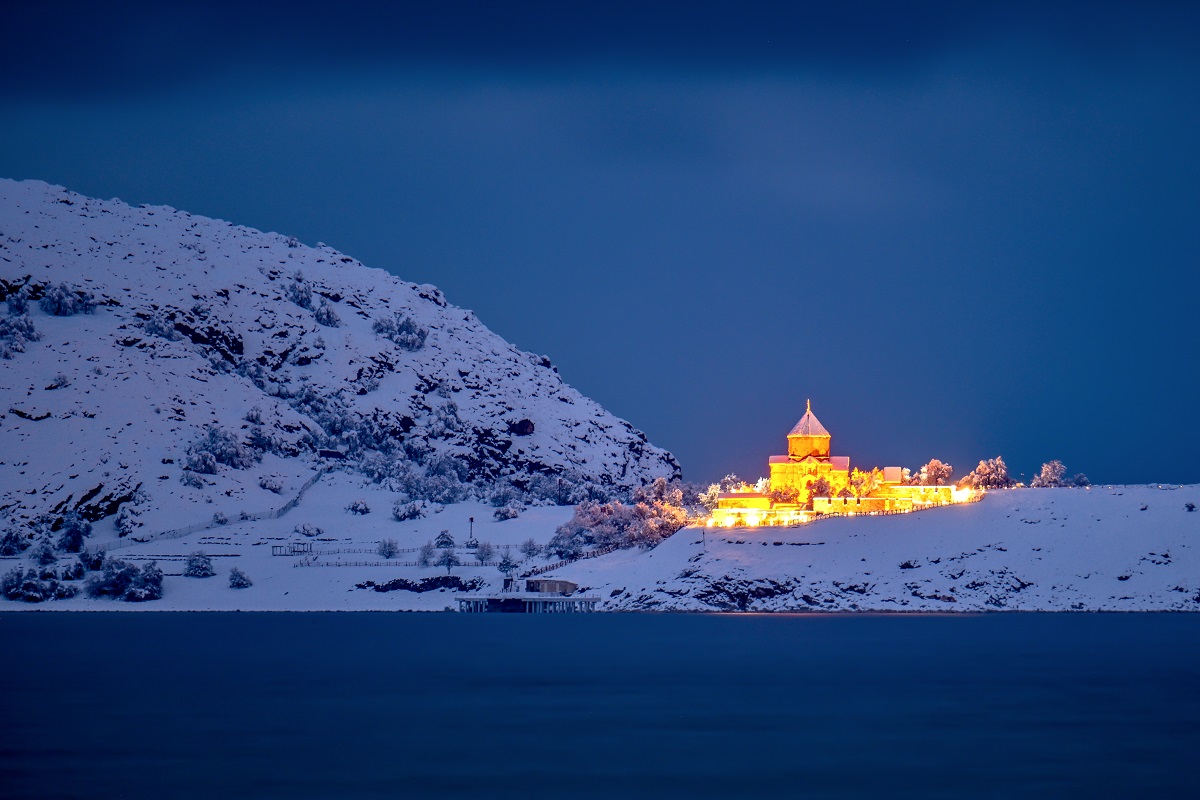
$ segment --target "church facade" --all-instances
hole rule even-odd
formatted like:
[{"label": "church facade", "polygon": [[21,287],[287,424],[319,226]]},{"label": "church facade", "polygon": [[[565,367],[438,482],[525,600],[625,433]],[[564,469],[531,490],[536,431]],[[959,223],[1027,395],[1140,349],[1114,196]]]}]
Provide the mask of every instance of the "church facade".
[{"label": "church facade", "polygon": [[709,524],[723,527],[798,524],[826,514],[870,514],[903,512],[966,500],[971,492],[948,486],[930,486],[910,485],[905,479],[905,471],[899,467],[865,470],[851,469],[849,457],[831,455],[831,435],[813,413],[809,402],[805,413],[787,435],[787,453],[768,458],[769,478],[763,492],[745,486],[742,490],[720,494]]}]

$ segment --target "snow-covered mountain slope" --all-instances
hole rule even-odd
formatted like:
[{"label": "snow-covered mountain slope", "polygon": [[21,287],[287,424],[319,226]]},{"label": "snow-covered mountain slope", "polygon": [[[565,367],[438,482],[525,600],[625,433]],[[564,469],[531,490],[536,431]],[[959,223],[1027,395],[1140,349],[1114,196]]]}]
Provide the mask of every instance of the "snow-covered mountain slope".
[{"label": "snow-covered mountain slope", "polygon": [[[364,471],[413,496],[429,494],[448,500],[485,493],[498,482],[565,496],[581,484],[616,492],[680,471],[672,455],[648,443],[644,435],[565,384],[547,358],[522,352],[486,328],[472,312],[450,305],[436,287],[408,283],[324,246],[307,247],[294,240],[162,207],[131,207],[119,201],[90,199],[40,182],[0,180],[0,299],[13,298],[0,330],[0,510],[12,525],[77,509],[93,522],[113,516],[123,505],[131,527],[152,530],[206,520],[217,506],[252,511],[277,507],[323,464]],[[210,442],[219,464],[189,447],[211,424],[235,438]],[[86,308],[94,301],[91,313],[51,314]]]},{"label": "snow-covered mountain slope", "polygon": [[833,518],[794,528],[712,529],[685,528],[650,551],[629,550],[569,565],[551,575],[576,582],[602,599],[605,610],[894,611],[1065,610],[1200,610],[1200,511],[1187,511],[1188,502],[1200,506],[1200,486],[1168,487],[1138,486],[992,491],[980,502],[897,516]]}]

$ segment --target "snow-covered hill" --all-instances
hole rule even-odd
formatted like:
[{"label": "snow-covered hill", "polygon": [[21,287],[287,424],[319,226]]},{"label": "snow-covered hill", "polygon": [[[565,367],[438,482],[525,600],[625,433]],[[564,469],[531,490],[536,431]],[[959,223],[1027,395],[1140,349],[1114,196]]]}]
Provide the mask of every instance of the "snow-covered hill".
[{"label": "snow-covered hill", "polygon": [[648,552],[627,551],[563,567],[553,575],[577,582],[602,598],[606,610],[895,611],[1060,610],[1200,610],[1200,511],[1188,511],[1187,503],[1200,506],[1200,486],[993,490],[980,502],[897,516],[831,518],[793,529],[685,529]]},{"label": "snow-covered hill", "polygon": [[646,436],[565,384],[547,358],[522,352],[486,328],[471,311],[452,306],[434,286],[408,283],[324,246],[308,247],[290,239],[162,207],[131,207],[119,201],[90,199],[40,182],[0,180],[0,300],[10,300],[0,326],[0,510],[8,527],[25,527],[38,516],[57,522],[73,508],[97,524],[97,536],[110,536],[118,512],[131,535],[279,506],[321,467],[335,466],[367,475],[398,495],[452,501],[510,486],[558,501],[622,490],[680,471],[672,455],[647,443]]}]

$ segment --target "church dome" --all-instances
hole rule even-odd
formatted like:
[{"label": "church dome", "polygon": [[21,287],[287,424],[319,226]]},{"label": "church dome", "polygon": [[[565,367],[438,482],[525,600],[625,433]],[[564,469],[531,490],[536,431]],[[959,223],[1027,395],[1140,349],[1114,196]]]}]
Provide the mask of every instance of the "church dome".
[{"label": "church dome", "polygon": [[811,407],[811,401],[808,401],[806,412],[787,435],[790,437],[829,437],[832,436],[820,422],[812,412]]}]

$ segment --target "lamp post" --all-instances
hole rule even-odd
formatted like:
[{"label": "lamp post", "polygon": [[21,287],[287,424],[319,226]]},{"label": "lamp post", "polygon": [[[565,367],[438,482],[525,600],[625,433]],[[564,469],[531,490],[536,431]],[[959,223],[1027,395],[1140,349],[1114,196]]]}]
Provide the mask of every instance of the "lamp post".
[{"label": "lamp post", "polygon": [[469,519],[469,538],[473,539],[473,528],[474,518],[472,515]]}]

